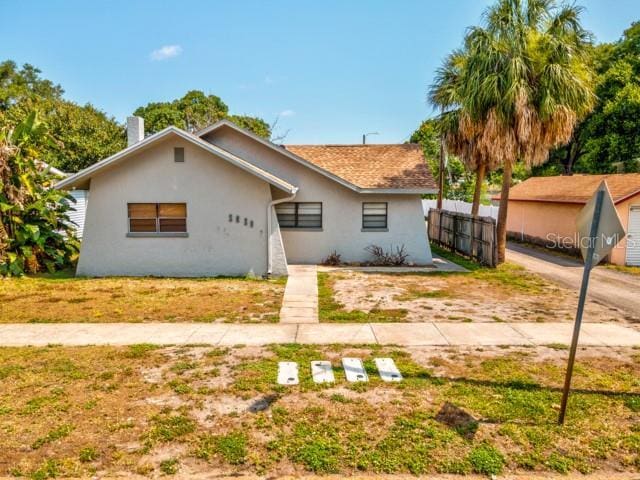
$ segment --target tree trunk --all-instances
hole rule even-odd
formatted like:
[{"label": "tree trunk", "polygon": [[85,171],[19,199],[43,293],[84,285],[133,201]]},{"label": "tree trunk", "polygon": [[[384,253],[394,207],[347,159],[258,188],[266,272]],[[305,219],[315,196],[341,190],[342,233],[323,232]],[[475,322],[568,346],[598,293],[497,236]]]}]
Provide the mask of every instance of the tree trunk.
[{"label": "tree trunk", "polygon": [[444,175],[445,175],[444,171],[446,163],[446,159],[445,140],[444,135],[441,135],[440,144],[439,172],[438,181],[437,209],[440,210],[442,209],[443,200],[444,196],[444,186],[445,188]]},{"label": "tree trunk", "polygon": [[486,165],[482,162],[478,166],[476,173],[476,180],[472,206],[471,213],[473,215],[478,215],[481,198],[482,190],[485,174],[486,169]]},{"label": "tree trunk", "polygon": [[497,230],[497,248],[498,264],[504,263],[506,256],[506,242],[507,224],[506,226],[509,195],[512,178],[512,162],[506,161],[504,165],[500,202],[498,215]]}]

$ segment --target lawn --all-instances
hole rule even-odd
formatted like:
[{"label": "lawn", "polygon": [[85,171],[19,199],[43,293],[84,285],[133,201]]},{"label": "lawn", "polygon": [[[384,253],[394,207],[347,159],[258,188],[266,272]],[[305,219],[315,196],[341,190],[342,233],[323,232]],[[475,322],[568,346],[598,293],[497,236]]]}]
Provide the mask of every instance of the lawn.
[{"label": "lawn", "polygon": [[636,276],[640,276],[640,267],[636,266],[628,266],[608,264],[605,264],[604,267],[612,270]]},{"label": "lawn", "polygon": [[237,278],[213,278],[199,279],[111,277],[103,278],[77,278],[66,272],[53,275],[28,276],[21,278],[0,279],[0,323],[81,322],[277,322],[286,279],[264,280]]},{"label": "lawn", "polygon": [[[580,351],[566,427],[556,425],[566,351],[543,348],[483,349],[358,347],[293,345],[223,349],[201,346],[155,348],[149,344],[130,347],[92,347],[0,348],[0,439],[0,475],[28,476],[39,479],[55,476],[198,474],[249,472],[265,475],[313,473],[477,473],[489,475],[504,472],[637,472],[640,465],[640,354],[632,349]],[[329,359],[336,367],[343,356],[363,357],[372,382],[348,385],[340,368],[335,369],[336,385],[313,385],[308,366],[311,359]],[[384,384],[374,373],[372,358],[392,355],[406,379],[400,384]],[[277,360],[292,360],[301,363],[301,384],[292,388],[275,385]]]},{"label": "lawn", "polygon": [[[577,302],[577,294],[512,263],[506,263],[494,268],[481,267],[453,254],[440,252],[443,256],[468,268],[468,272],[395,273],[361,272],[346,269],[318,273],[319,301],[319,317],[321,322],[421,322],[428,321],[461,322],[550,322],[573,321]],[[626,322],[623,314],[598,303],[589,301],[586,306],[585,321],[596,322]]]}]

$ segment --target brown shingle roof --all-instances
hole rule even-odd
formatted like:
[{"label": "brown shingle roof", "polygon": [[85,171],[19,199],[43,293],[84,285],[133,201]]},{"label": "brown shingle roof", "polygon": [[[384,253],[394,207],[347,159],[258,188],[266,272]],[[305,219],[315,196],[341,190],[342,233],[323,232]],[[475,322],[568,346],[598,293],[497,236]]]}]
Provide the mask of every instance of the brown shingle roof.
[{"label": "brown shingle roof", "polygon": [[405,144],[377,145],[285,145],[286,149],[300,157],[349,182],[364,189],[436,189],[437,187],[426,163],[420,146],[416,144]]},{"label": "brown shingle roof", "polygon": [[614,202],[618,203],[640,192],[640,173],[630,173],[626,174],[584,175],[541,177],[533,177],[511,188],[509,200],[569,203],[585,203],[590,199],[602,180],[606,180]]}]

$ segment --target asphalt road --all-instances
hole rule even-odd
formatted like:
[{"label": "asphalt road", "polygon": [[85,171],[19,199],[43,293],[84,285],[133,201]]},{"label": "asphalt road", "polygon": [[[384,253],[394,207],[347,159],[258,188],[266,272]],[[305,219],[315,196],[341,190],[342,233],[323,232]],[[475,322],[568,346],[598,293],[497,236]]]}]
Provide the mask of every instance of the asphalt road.
[{"label": "asphalt road", "polygon": [[[611,307],[617,308],[624,312],[631,321],[640,322],[640,277],[615,271],[602,267],[595,267],[591,274],[589,287],[588,298]],[[507,260],[520,265],[548,279],[571,289],[580,290],[583,272],[583,265],[579,261],[568,258],[550,254],[515,243],[508,243]]]}]

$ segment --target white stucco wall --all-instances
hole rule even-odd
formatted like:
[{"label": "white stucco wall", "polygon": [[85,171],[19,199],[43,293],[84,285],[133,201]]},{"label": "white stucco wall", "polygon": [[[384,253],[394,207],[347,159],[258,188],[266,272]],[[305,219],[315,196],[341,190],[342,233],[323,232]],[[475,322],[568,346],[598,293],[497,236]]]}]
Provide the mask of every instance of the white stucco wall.
[{"label": "white stucco wall", "polygon": [[[77,273],[90,276],[121,275],[194,276],[266,274],[267,257],[267,206],[271,199],[270,185],[250,174],[176,136],[172,136],[99,173],[91,179],[90,194]],[[127,206],[128,202],[183,202],[187,204],[187,222],[188,238],[128,238]],[[173,157],[173,147],[185,147],[185,163],[175,163]],[[253,228],[244,225],[244,217],[254,222]],[[229,214],[233,214],[233,223],[228,222]],[[235,222],[235,215],[240,215],[240,223]]]},{"label": "white stucco wall", "polygon": [[[402,245],[410,255],[408,261],[418,264],[432,264],[420,195],[395,195],[359,194],[314,171],[227,127],[223,127],[207,135],[205,139],[269,171],[299,188],[295,201],[305,202],[323,202],[323,227],[321,231],[304,231],[289,229],[281,229],[288,263],[318,263],[335,249],[345,261],[367,261],[371,256],[364,250],[368,245],[375,244],[387,249]],[[362,232],[362,202],[388,202],[388,232]],[[272,189],[274,198],[287,196]]]}]

